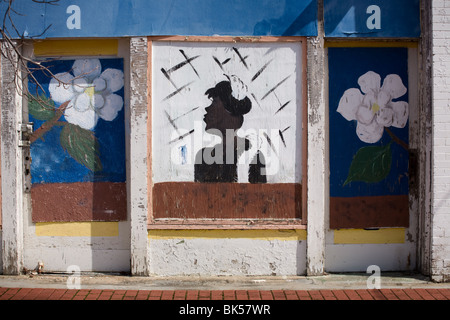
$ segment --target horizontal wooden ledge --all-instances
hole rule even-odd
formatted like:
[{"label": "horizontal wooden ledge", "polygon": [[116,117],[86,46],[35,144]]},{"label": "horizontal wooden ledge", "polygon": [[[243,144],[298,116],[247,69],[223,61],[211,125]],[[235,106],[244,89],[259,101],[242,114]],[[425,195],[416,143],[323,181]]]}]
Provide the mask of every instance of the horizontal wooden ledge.
[{"label": "horizontal wooden ledge", "polygon": [[183,220],[155,220],[147,224],[147,230],[158,229],[178,229],[182,230],[199,229],[239,229],[252,230],[259,229],[263,230],[274,229],[297,229],[302,230],[306,229],[306,224],[303,224],[301,220],[272,221],[252,220],[212,220],[187,219]]},{"label": "horizontal wooden ledge", "polygon": [[227,43],[234,42],[250,43],[265,42],[300,42],[305,41],[306,37],[294,36],[281,37],[267,36],[149,36],[148,39],[149,41],[174,42],[229,42]]},{"label": "horizontal wooden ledge", "polygon": [[227,229],[191,230],[177,230],[157,229],[147,230],[147,236],[150,241],[157,240],[177,240],[178,242],[181,240],[206,239],[236,239],[259,240],[266,240],[270,241],[274,240],[287,241],[303,241],[307,240],[307,231],[304,229],[255,229],[249,230]]}]

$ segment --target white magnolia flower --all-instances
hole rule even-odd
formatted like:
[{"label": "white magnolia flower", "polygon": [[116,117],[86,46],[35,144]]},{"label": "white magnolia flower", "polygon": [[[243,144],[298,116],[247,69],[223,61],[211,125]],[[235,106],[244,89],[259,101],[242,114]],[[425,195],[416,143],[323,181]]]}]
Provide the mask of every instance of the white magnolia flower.
[{"label": "white magnolia flower", "polygon": [[65,119],[70,123],[77,125],[85,129],[92,130],[97,123],[99,117],[107,121],[111,121],[115,119],[118,113],[123,108],[123,101],[122,97],[114,93],[122,88],[124,84],[124,75],[121,70],[109,68],[102,72],[99,59],[81,59],[75,61],[71,72],[59,73],[55,75],[56,79],[52,78],[49,85],[49,91],[53,100],[58,103],[71,101],[64,112]]},{"label": "white magnolia flower", "polygon": [[381,139],[385,127],[391,127],[404,128],[408,120],[409,114],[409,110],[408,103],[404,101],[391,101],[402,96],[407,92],[407,88],[403,84],[401,78],[395,74],[390,74],[385,78],[380,88],[381,80],[380,75],[370,70],[358,79],[358,83],[361,89],[353,88],[346,90],[340,100],[337,111],[348,121],[357,120],[357,125],[356,132],[360,140],[367,143],[375,143]]}]

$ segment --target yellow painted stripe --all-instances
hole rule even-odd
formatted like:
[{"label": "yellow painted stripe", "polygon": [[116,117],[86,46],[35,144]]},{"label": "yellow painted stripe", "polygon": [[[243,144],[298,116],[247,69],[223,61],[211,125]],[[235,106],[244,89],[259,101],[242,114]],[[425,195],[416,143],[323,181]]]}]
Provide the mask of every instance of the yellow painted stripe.
[{"label": "yellow painted stripe", "polygon": [[179,239],[208,239],[241,238],[259,240],[298,240],[296,241],[306,240],[306,230],[270,230],[272,229],[264,230],[152,230],[148,230],[148,238],[154,240]]},{"label": "yellow painted stripe", "polygon": [[66,56],[85,55],[89,56],[106,55],[118,55],[118,39],[91,39],[87,40],[50,40],[34,41],[34,56]]},{"label": "yellow painted stripe", "polygon": [[352,229],[346,229],[334,230],[334,244],[378,244],[401,243],[405,242],[405,228],[383,228],[376,230]]},{"label": "yellow painted stripe", "polygon": [[326,47],[397,47],[418,48],[418,42],[416,41],[360,41],[326,41],[325,44]]},{"label": "yellow painted stripe", "polygon": [[119,222],[46,222],[44,223],[36,223],[35,229],[37,236],[49,236],[72,237],[114,237],[119,235]]}]

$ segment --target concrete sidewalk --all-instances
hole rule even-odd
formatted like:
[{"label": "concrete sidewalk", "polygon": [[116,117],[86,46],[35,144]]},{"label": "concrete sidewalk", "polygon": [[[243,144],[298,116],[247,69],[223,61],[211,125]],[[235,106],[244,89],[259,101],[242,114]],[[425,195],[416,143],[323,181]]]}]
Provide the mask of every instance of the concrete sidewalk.
[{"label": "concrete sidewalk", "polygon": [[315,277],[236,277],[232,276],[214,277],[135,277],[120,275],[89,273],[83,273],[78,277],[70,276],[66,274],[49,274],[10,276],[0,275],[0,300],[153,300],[329,300],[450,300],[450,283],[433,283],[423,276],[415,274],[391,273],[385,273],[380,276],[380,289],[368,289],[372,283],[369,274],[331,274]]}]

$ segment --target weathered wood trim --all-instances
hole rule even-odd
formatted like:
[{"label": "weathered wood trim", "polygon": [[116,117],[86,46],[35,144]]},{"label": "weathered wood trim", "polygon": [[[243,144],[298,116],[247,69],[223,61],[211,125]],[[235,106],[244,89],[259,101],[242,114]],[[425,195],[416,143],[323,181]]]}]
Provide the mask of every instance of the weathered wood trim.
[{"label": "weathered wood trim", "polygon": [[130,149],[130,161],[128,182],[130,180],[130,206],[131,236],[130,242],[131,260],[131,271],[132,275],[143,276],[149,275],[149,271],[147,231],[146,225],[148,210],[148,149],[147,145],[148,141],[147,133],[148,101],[148,63],[149,59],[147,37],[130,38],[130,141],[129,145]]},{"label": "weathered wood trim", "polygon": [[308,139],[308,161],[307,184],[307,209],[308,213],[307,234],[307,275],[314,276],[323,275],[325,266],[325,219],[329,214],[329,209],[326,201],[329,195],[327,167],[328,160],[327,157],[328,152],[327,139],[327,119],[326,96],[327,89],[326,84],[326,71],[325,73],[326,59],[324,41],[323,8],[323,1],[318,0],[318,36],[313,38],[308,38],[308,49],[307,53],[308,57],[307,69],[308,85],[308,121],[307,127]]},{"label": "weathered wood trim", "polygon": [[[20,73],[18,71],[19,66],[6,59],[2,55],[1,60],[2,80],[1,141],[1,164],[2,194],[8,194],[8,197],[3,197],[2,202],[2,250],[3,274],[17,275],[21,273],[23,262],[23,248],[24,244],[23,235],[23,152],[19,146],[19,125],[22,121],[22,98],[20,94],[21,90],[22,81]],[[12,56],[16,55],[8,43],[2,41],[2,51],[9,51]]]},{"label": "weathered wood trim", "polygon": [[421,0],[421,21],[422,35],[419,46],[420,59],[419,60],[420,79],[419,94],[419,131],[418,170],[418,185],[420,186],[418,191],[419,201],[418,236],[419,234],[417,256],[418,268],[423,274],[430,275],[431,271],[432,207],[432,175],[433,171],[432,164],[432,128],[433,124],[432,115],[432,60],[433,55],[432,48],[432,1]]}]

